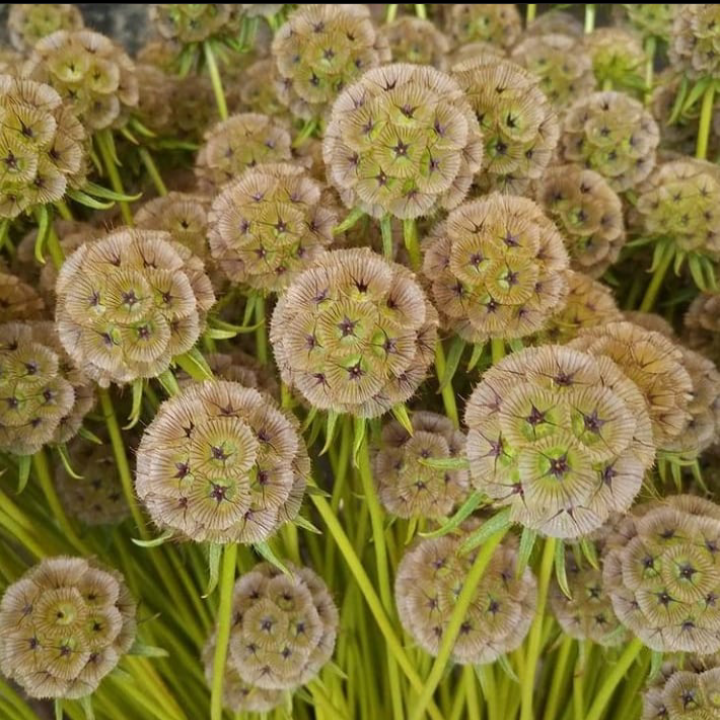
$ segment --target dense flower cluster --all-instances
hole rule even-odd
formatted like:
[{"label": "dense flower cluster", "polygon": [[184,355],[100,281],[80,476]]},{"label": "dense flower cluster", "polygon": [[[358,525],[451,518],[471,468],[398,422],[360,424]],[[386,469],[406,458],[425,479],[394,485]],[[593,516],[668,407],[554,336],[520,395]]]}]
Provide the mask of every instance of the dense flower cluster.
[{"label": "dense flower cluster", "polygon": [[720,292],[705,292],[700,294],[692,301],[684,320],[687,333],[687,339],[691,348],[701,351],[716,363],[720,362]]},{"label": "dense flower cluster", "polygon": [[81,13],[77,6],[70,4],[44,4],[11,4],[7,19],[7,25],[12,45],[19,51],[23,52],[33,48],[39,40],[59,30],[75,31],[83,28],[83,21]]},{"label": "dense flower cluster", "polygon": [[675,13],[669,46],[669,56],[671,64],[676,68],[683,71],[689,77],[697,80],[706,77],[716,79],[720,77],[720,55],[717,50],[717,45],[720,40],[720,8],[715,4],[685,4],[680,11]]},{"label": "dense flower cluster", "polygon": [[447,30],[455,44],[462,45],[477,40],[495,43],[504,48],[510,48],[516,43],[521,33],[522,22],[515,4],[450,4],[448,7]]},{"label": "dense flower cluster", "polygon": [[389,47],[394,62],[433,66],[439,69],[445,69],[448,63],[448,55],[450,48],[449,40],[432,22],[418,18],[405,16],[380,28],[380,34]]},{"label": "dense flower cluster", "polygon": [[2,272],[0,272],[0,323],[41,319],[45,305],[43,300],[31,286],[23,282],[16,276]]},{"label": "dense flower cluster", "polygon": [[594,73],[599,85],[605,89],[623,89],[631,93],[643,89],[645,85],[646,56],[640,39],[632,32],[615,27],[599,29],[586,37],[584,44],[591,59]]},{"label": "dense flower cluster", "polygon": [[646,38],[650,37],[667,41],[670,34],[677,4],[649,4],[623,4],[619,6],[624,12],[630,24]]},{"label": "dense flower cluster", "polygon": [[210,3],[206,4],[152,4],[151,9],[151,18],[163,38],[187,44],[200,42],[225,35],[230,36],[239,31],[237,7],[243,7],[233,4],[221,4]]}]

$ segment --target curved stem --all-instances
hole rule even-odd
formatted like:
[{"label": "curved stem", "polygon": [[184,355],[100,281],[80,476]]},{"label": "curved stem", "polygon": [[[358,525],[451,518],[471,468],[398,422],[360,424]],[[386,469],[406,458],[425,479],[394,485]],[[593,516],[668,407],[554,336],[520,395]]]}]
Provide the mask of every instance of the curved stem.
[{"label": "curved stem", "polygon": [[[98,132],[95,136],[103,165],[111,184],[113,190],[117,193],[122,195],[126,195],[118,169],[115,160],[115,154],[113,148],[114,142],[109,128]],[[124,222],[129,226],[133,226],[134,222],[133,215],[130,209],[129,204],[125,201],[118,201]]]},{"label": "curved stem", "polygon": [[706,159],[713,114],[713,110],[715,91],[715,86],[712,81],[704,92],[702,102],[697,141],[696,156],[699,159]]},{"label": "curved stem", "polygon": [[409,258],[411,269],[415,272],[419,271],[422,262],[418,239],[417,226],[415,219],[405,219],[403,222],[403,234],[404,242]]},{"label": "curved stem", "polygon": [[204,41],[203,46],[204,54],[220,118],[222,122],[228,118],[228,110],[219,70],[213,49],[210,41]]},{"label": "curved stem", "polygon": [[596,8],[595,4],[585,4],[585,17],[584,30],[585,34],[589,34],[594,31],[595,23],[595,14]]},{"label": "curved stem", "polygon": [[[446,414],[457,429],[460,425],[455,393],[451,381],[442,389],[441,393]],[[435,364],[438,382],[442,383],[446,368],[446,359],[441,339],[438,337],[435,350]]]},{"label": "curved stem", "polygon": [[157,167],[151,154],[145,147],[139,149],[139,154],[145,168],[157,191],[160,196],[167,196],[168,192],[167,188]]},{"label": "curved stem", "polygon": [[652,310],[665,277],[674,257],[673,247],[669,244],[661,261],[655,270],[642,302],[639,308],[641,312],[649,312]]}]

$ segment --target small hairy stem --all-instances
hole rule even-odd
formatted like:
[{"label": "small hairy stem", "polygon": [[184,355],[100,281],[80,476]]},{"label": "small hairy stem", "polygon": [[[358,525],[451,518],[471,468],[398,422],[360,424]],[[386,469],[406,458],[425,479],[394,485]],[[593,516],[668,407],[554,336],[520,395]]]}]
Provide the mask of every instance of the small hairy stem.
[{"label": "small hairy stem", "polygon": [[713,114],[713,108],[715,92],[715,87],[714,83],[710,83],[705,91],[702,101],[697,141],[696,156],[699,159],[706,159]]},{"label": "small hairy stem", "polygon": [[220,119],[224,121],[228,118],[228,109],[221,78],[212,45],[210,41],[203,42],[203,49],[207,67],[216,101],[217,106]]},{"label": "small hairy stem", "polygon": [[398,4],[388,4],[387,7],[386,22],[389,23],[393,22],[396,18],[398,10]]},{"label": "small hairy stem", "polygon": [[654,67],[657,43],[655,36],[649,36],[645,42],[646,68],[645,78],[646,90],[648,98],[652,92],[654,77]]},{"label": "small hairy stem", "polygon": [[528,26],[535,20],[537,9],[537,4],[528,4],[526,14],[526,26]]}]

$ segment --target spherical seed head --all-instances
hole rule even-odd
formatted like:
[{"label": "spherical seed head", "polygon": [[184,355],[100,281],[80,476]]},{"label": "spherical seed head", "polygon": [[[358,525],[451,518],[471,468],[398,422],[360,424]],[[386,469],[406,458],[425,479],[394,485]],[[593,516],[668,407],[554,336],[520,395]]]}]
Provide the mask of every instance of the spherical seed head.
[{"label": "spherical seed head", "polygon": [[296,389],[315,407],[367,418],[379,416],[397,404],[405,402],[415,393],[433,360],[438,321],[437,314],[412,273],[365,248],[341,250],[325,253],[313,267],[300,275],[278,301],[271,321],[270,338],[283,381]]},{"label": "spherical seed head", "polygon": [[550,168],[536,186],[536,198],[542,209],[555,223],[562,235],[571,260],[571,268],[598,278],[613,264],[617,261],[626,239],[622,200],[600,173],[572,165],[563,165]]},{"label": "spherical seed head", "polygon": [[0,79],[0,115],[2,122],[0,129],[0,166],[2,173],[0,180],[0,218],[10,219],[31,208],[62,200],[68,188],[79,188],[85,181],[86,163],[85,132],[74,114],[51,87],[39,82],[2,75]]},{"label": "spherical seed head", "polygon": [[299,166],[287,164],[268,164],[249,168],[236,182],[229,184],[213,202],[210,214],[210,248],[215,262],[233,283],[239,283],[264,293],[281,292],[303,271],[315,261],[333,241],[333,228],[339,219],[333,207],[327,207],[322,185],[313,179]]},{"label": "spherical seed head", "polygon": [[[517,577],[517,551],[507,540],[496,549],[474,594],[453,649],[453,661],[462,664],[487,664],[514,650],[523,642],[535,614],[537,594],[536,580],[528,567]],[[395,595],[399,618],[405,630],[428,654],[437,655],[461,590],[479,550],[463,553],[460,548],[466,534],[460,534],[419,541],[405,552],[398,568],[395,585]]]},{"label": "spherical seed head", "polygon": [[204,134],[205,142],[198,153],[195,170],[201,185],[209,190],[216,190],[224,184],[239,177],[243,171],[262,163],[284,162],[291,160],[291,142],[290,135],[286,128],[268,116],[251,113],[232,115],[228,120],[217,123]]},{"label": "spherical seed head", "polygon": [[485,147],[482,172],[478,179],[480,187],[499,190],[511,194],[522,194],[533,180],[539,179],[553,156],[559,137],[559,125],[555,111],[539,86],[540,78],[515,63],[486,56],[454,66],[453,75],[466,95],[472,109],[479,120]]},{"label": "spherical seed head", "polygon": [[446,30],[455,44],[459,45],[478,40],[494,43],[506,48],[512,47],[520,37],[522,30],[522,21],[515,4],[452,4],[449,9]]},{"label": "spherical seed head", "polygon": [[703,655],[720,651],[720,639],[717,634],[720,587],[720,507],[709,501],[695,496],[683,495],[666,498],[662,501],[639,506],[621,522],[609,539],[604,561],[604,582],[610,594],[615,612],[621,622],[653,650],[661,652],[695,652]]},{"label": "spherical seed head", "polygon": [[121,657],[129,651],[136,634],[136,605],[129,592],[121,574],[84,559],[59,556],[45,559],[7,588],[0,604],[0,668],[5,676],[20,685],[29,697],[40,699],[62,698],[75,699],[92,693],[104,677],[114,669]]},{"label": "spherical seed head", "polygon": [[324,156],[330,182],[337,188],[348,207],[358,207],[376,217],[388,214],[405,219],[427,215],[440,208],[452,209],[461,202],[482,162],[482,138],[477,121],[458,84],[447,75],[431,67],[406,64],[395,64],[370,71],[341,94],[334,106],[325,135]]},{"label": "spherical seed head", "polygon": [[344,87],[358,79],[363,73],[390,60],[390,50],[373,25],[368,8],[360,4],[340,5],[309,4],[300,6],[290,14],[287,21],[276,34],[271,47],[278,73],[277,91],[280,98],[296,116],[308,119],[324,114]]},{"label": "spherical seed head", "polygon": [[647,61],[641,39],[633,32],[616,27],[607,27],[595,30],[584,38],[584,44],[587,52],[591,58],[595,76],[599,84],[612,83],[613,87],[636,93],[643,92],[645,85],[645,72]]},{"label": "spherical seed head", "polygon": [[608,357],[598,357],[563,346],[545,346],[512,354],[487,371],[469,399],[465,419],[469,430],[467,447],[472,483],[500,506],[510,506],[512,520],[551,537],[582,538],[600,527],[612,513],[628,511],[641,487],[644,475],[654,460],[654,448],[650,421],[641,392]]},{"label": "spherical seed head", "polygon": [[36,320],[40,319],[45,308],[45,302],[32,287],[13,275],[0,272],[0,323],[21,322],[28,320]]},{"label": "spherical seed head", "polygon": [[[207,76],[203,75],[189,75],[184,78],[174,78],[171,87],[172,123],[168,135],[188,139],[201,143],[204,132],[209,132],[217,128],[218,120],[217,109],[210,80]],[[230,167],[229,162],[232,158],[231,152],[224,161]],[[226,152],[232,149],[225,145]],[[214,190],[211,183],[208,190]],[[219,163],[219,157],[214,160]]]},{"label": "spherical seed head", "polygon": [[677,5],[673,4],[621,4],[618,8],[622,8],[630,24],[645,38],[651,37],[667,41],[670,35]]},{"label": "spherical seed head", "polygon": [[288,565],[291,575],[286,575],[268,564],[261,564],[239,578],[234,590],[232,607],[233,623],[230,633],[230,661],[241,676],[250,684],[268,690],[290,690],[311,681],[330,659],[334,650],[339,618],[337,609],[323,580],[309,568]]},{"label": "spherical seed head", "polygon": [[465,449],[465,437],[463,433],[455,429],[451,421],[442,415],[423,411],[413,413],[412,420],[414,435],[410,436],[398,421],[392,420],[384,426],[379,450],[374,459],[375,475],[380,500],[389,513],[404,518],[433,518],[451,515],[455,506],[464,500],[468,492],[468,474],[466,470],[449,470],[434,468],[422,464],[423,460],[462,457]]},{"label": "spherical seed head", "polygon": [[56,287],[56,321],[61,341],[72,360],[92,378],[103,385],[128,383],[140,378],[155,377],[168,368],[172,358],[189,350],[196,342],[204,326],[206,314],[216,299],[202,262],[167,232],[122,228],[101,239],[82,245],[64,264],[59,272]]},{"label": "spherical seed head", "polygon": [[176,531],[186,538],[198,542],[251,543],[265,540],[298,514],[309,470],[309,460],[295,420],[276,406],[269,396],[230,381],[211,381],[187,386],[179,395],[163,403],[156,417],[146,430],[139,447],[137,459],[136,490],[157,527]]},{"label": "spherical seed head", "polygon": [[73,367],[59,343],[53,324],[48,322],[7,323],[0,328],[0,448],[5,452],[20,455],[32,455],[48,443],[61,443],[70,439],[78,430],[84,416],[93,406],[93,394],[86,378]]},{"label": "spherical seed head", "polygon": [[272,58],[262,58],[243,69],[236,81],[226,89],[226,97],[231,113],[257,113],[276,118],[288,115],[288,109],[281,101],[276,91],[276,72],[275,63]]},{"label": "spherical seed head", "polygon": [[436,26],[433,22],[420,18],[408,16],[404,16],[391,23],[382,25],[379,32],[390,49],[394,62],[433,66],[441,70],[445,69],[447,65],[447,58],[450,48],[449,40]]},{"label": "spherical seed head", "polygon": [[239,32],[238,15],[235,11],[236,6],[232,4],[154,4],[149,7],[151,20],[162,37],[168,40],[174,40],[184,44],[200,43],[210,39],[218,39],[229,38]]},{"label": "spherical seed head", "polygon": [[553,35],[529,36],[515,47],[511,56],[512,60],[540,78],[539,87],[558,113],[562,113],[574,101],[593,92],[597,86],[591,57],[577,38],[566,35]]},{"label": "spherical seed head", "polygon": [[90,132],[123,125],[129,113],[138,104],[138,83],[133,62],[119,45],[106,36],[90,30],[69,31],[61,30],[40,40],[35,46],[25,68],[25,73],[28,77],[51,85],[61,97],[69,102],[75,113]]},{"label": "spherical seed head", "polygon": [[681,10],[675,13],[669,45],[669,59],[672,66],[682,71],[691,79],[698,80],[706,77],[716,79],[720,77],[720,57],[716,47],[720,37],[720,8],[715,4],[686,4],[681,6]]},{"label": "spherical seed head", "polygon": [[494,61],[508,59],[508,54],[506,50],[498,46],[488,42],[482,41],[475,41],[464,45],[453,50],[449,56],[448,65],[451,69],[466,62],[473,60],[484,60],[491,59]]},{"label": "spherical seed head", "polygon": [[626,311],[622,313],[623,319],[633,324],[641,327],[647,330],[657,332],[671,339],[675,339],[675,332],[671,324],[663,317],[655,313],[649,313],[638,311]]},{"label": "spherical seed head", "polygon": [[693,387],[691,378],[684,366],[682,351],[674,341],[657,332],[652,332],[628,322],[620,322],[583,331],[571,344],[573,348],[587,352],[597,357],[602,356],[612,359],[629,379],[634,382],[644,397],[651,421],[654,443],[659,449],[664,449],[683,432],[691,418],[689,407]]},{"label": "spherical seed head", "polygon": [[80,10],[77,6],[70,4],[11,4],[7,20],[7,25],[12,45],[19,51],[24,52],[33,48],[38,41],[59,30],[74,31],[82,29],[84,24]]},{"label": "spherical seed head", "polygon": [[554,225],[531,199],[494,194],[466,203],[451,212],[446,220],[434,228],[426,242],[423,272],[430,283],[433,297],[445,325],[453,329],[469,342],[483,342],[491,338],[520,338],[541,330],[550,317],[563,307],[567,293],[566,271],[569,265],[569,259],[561,237]]},{"label": "spherical seed head", "polygon": [[248,17],[272,17],[282,10],[286,6],[283,4],[241,4],[240,6]]},{"label": "spherical seed head", "polygon": [[655,165],[655,151],[659,142],[659,132],[657,124],[649,113],[639,102],[624,94],[616,92],[600,92],[579,100],[572,106],[565,117],[559,148],[561,157],[565,162],[574,163],[595,171],[602,175],[616,192],[622,192],[634,187],[647,178]]},{"label": "spherical seed head", "polygon": [[720,259],[720,213],[717,208],[720,203],[720,169],[710,163],[692,159],[681,159],[659,165],[638,189],[639,196],[636,206],[636,222],[643,237],[671,238],[679,250],[708,256],[714,260]]},{"label": "spherical seed head", "polygon": [[579,39],[583,37],[584,31],[583,24],[574,16],[567,12],[553,10],[553,12],[543,13],[537,16],[526,28],[526,36],[538,37],[538,36],[559,34]]},{"label": "spherical seed head", "polygon": [[720,362],[720,293],[714,292],[702,292],[694,299],[685,315],[684,322],[686,330],[686,338],[690,347],[701,352],[716,362]]},{"label": "spherical seed head", "polygon": [[174,90],[175,78],[167,74],[159,68],[148,64],[137,64],[135,72],[138,83],[138,102],[134,114],[147,128],[158,135],[165,135],[169,134],[173,119],[174,110],[172,100]]}]

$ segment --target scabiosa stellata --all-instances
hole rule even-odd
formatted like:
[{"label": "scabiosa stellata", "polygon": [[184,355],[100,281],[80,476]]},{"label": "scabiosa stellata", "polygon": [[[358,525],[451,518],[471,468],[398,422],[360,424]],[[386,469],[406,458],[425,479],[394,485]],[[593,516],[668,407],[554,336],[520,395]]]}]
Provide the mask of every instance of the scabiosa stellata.
[{"label": "scabiosa stellata", "polygon": [[645,75],[647,58],[639,37],[632,32],[618,27],[599,28],[584,38],[584,46],[591,59],[594,73],[598,83],[604,90],[614,89],[629,92],[641,92],[646,89]]},{"label": "scabiosa stellata", "polygon": [[22,281],[16,276],[0,271],[0,323],[18,322],[40,319],[46,304],[34,288]]},{"label": "scabiosa stellata", "polygon": [[[474,594],[454,646],[452,657],[457,663],[474,665],[492,663],[501,656],[514,650],[522,643],[531,625],[535,611],[537,588],[535,577],[527,567],[517,576],[517,552],[511,542],[507,541],[496,548]],[[421,540],[405,552],[398,568],[395,584],[395,597],[401,623],[408,634],[425,650],[432,655],[437,655],[458,598],[479,550],[463,552],[461,546],[464,534]]]},{"label": "scabiosa stellata", "polygon": [[683,4],[675,14],[669,45],[669,58],[673,67],[683,71],[686,76],[694,80],[705,78],[720,79],[720,56],[717,50],[717,45],[720,40],[720,8],[715,4]]},{"label": "scabiosa stellata", "polygon": [[315,266],[298,276],[279,300],[272,317],[270,337],[283,382],[296,389],[317,409],[351,413],[358,417],[375,417],[410,398],[416,391],[433,359],[438,321],[436,312],[413,275],[409,270],[364,248],[332,251],[322,255]]},{"label": "scabiosa stellata", "polygon": [[720,292],[701,292],[692,302],[684,318],[687,340],[690,347],[701,352],[716,362],[720,362]]},{"label": "scabiosa stellata", "polygon": [[454,4],[449,6],[449,11],[446,22],[446,29],[454,44],[461,45],[478,40],[494,43],[504,48],[510,48],[516,43],[522,33],[522,23],[519,12],[514,4]]},{"label": "scabiosa stellata", "polygon": [[84,244],[70,256],[59,271],[56,287],[57,298],[56,317],[59,336],[67,352],[80,368],[103,386],[132,382],[139,378],[154,377],[168,368],[172,358],[191,349],[203,329],[207,312],[214,303],[215,297],[201,260],[165,232],[122,228],[99,240]]},{"label": "scabiosa stellata", "polygon": [[465,449],[465,437],[448,418],[431,412],[420,411],[412,413],[413,436],[396,420],[389,421],[383,428],[380,446],[375,458],[375,476],[380,500],[388,512],[401,518],[436,518],[450,515],[455,507],[464,500],[468,492],[468,475],[466,469],[442,469],[423,464],[423,460],[438,460],[462,457]]},{"label": "scabiosa stellata", "polygon": [[678,4],[649,4],[623,4],[616,6],[625,16],[629,22],[646,40],[650,38],[667,41],[669,37]]},{"label": "scabiosa stellata", "polygon": [[628,510],[640,489],[645,472],[652,464],[655,455],[650,420],[642,394],[613,361],[563,346],[546,346],[517,352],[490,367],[468,401],[465,420],[469,429],[467,447],[472,483],[499,506],[510,506],[510,519],[553,538],[582,538],[602,525],[612,513]]},{"label": "scabiosa stellata", "polygon": [[17,50],[24,52],[32,49],[39,40],[59,30],[75,31],[80,29],[84,26],[82,15],[78,7],[71,4],[43,4],[11,4],[7,20],[7,24],[11,43]]},{"label": "scabiosa stellata", "polygon": [[575,17],[568,12],[552,10],[553,12],[542,13],[529,23],[526,29],[525,35],[531,37],[537,37],[545,35],[564,35],[578,39],[582,38],[583,34],[583,24]]},{"label": "scabiosa stellata", "polygon": [[379,32],[389,47],[394,62],[433,66],[444,71],[447,64],[450,45],[447,37],[438,29],[434,23],[424,19],[410,16],[405,16],[380,27]]},{"label": "scabiosa stellata", "polygon": [[423,273],[431,284],[433,298],[444,323],[470,342],[481,343],[491,338],[506,339],[520,338],[540,330],[551,315],[561,308],[567,293],[566,272],[570,263],[562,238],[554,225],[533,201],[522,197],[504,196],[496,193],[478,200],[467,202],[451,212],[446,220],[433,229],[426,243]]},{"label": "scabiosa stellata", "polygon": [[184,538],[199,542],[232,543],[252,543],[264,541],[298,514],[309,472],[309,459],[294,418],[278,408],[268,396],[230,381],[209,381],[188,386],[178,395],[164,402],[143,435],[138,451],[136,483],[137,493],[158,528],[176,531]]},{"label": "scabiosa stellata", "polygon": [[29,697],[42,699],[57,698],[80,698],[92,693],[131,648],[136,634],[136,606],[121,575],[81,558],[55,557],[45,559],[7,588],[0,604],[0,667],[5,675],[19,684]]},{"label": "scabiosa stellata", "polygon": [[290,574],[284,574],[271,565],[261,564],[239,578],[234,590],[232,606],[233,622],[230,632],[230,653],[229,662],[246,682],[267,690],[284,690],[293,689],[312,680],[330,659],[334,651],[339,619],[338,612],[325,583],[316,573],[308,568],[289,565]]},{"label": "scabiosa stellata", "polygon": [[205,4],[151,4],[150,9],[150,18],[163,38],[185,44],[198,43],[205,41],[211,38],[228,37],[238,33],[239,29],[235,4],[220,4],[209,3]]}]

